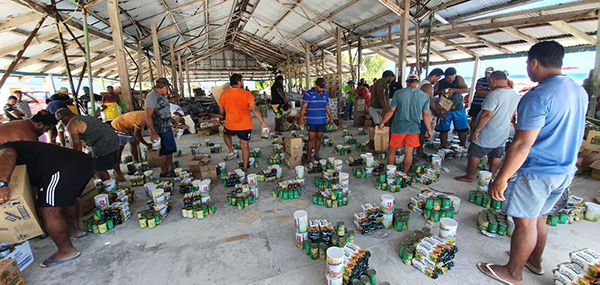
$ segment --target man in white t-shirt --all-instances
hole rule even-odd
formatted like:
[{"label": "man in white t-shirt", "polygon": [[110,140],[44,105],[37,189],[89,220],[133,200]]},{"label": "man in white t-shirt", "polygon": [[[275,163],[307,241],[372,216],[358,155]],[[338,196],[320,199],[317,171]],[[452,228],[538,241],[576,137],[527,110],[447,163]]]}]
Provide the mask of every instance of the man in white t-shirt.
[{"label": "man in white t-shirt", "polygon": [[485,97],[471,134],[471,142],[468,152],[469,157],[466,175],[454,178],[457,180],[465,182],[474,182],[476,169],[484,155],[487,155],[490,162],[490,171],[493,175],[499,169],[502,159],[506,142],[510,132],[511,120],[515,113],[519,100],[518,94],[508,86],[506,74],[502,71],[494,71],[489,77],[489,86],[492,91]]},{"label": "man in white t-shirt", "polygon": [[[438,110],[433,97],[434,90],[433,86],[439,81],[444,74],[443,70],[439,68],[434,68],[425,79],[420,82],[418,88],[429,96],[430,108],[430,117],[437,116],[439,117],[440,112]],[[421,121],[421,129],[419,137],[420,145],[417,149],[417,157],[427,157],[423,149],[426,140],[425,136],[427,129],[423,121]]]},{"label": "man in white t-shirt", "polygon": [[[35,98],[19,90],[15,90],[13,94],[17,99],[15,106],[16,109],[20,112],[24,114],[23,120],[24,119],[31,119],[32,117],[32,113],[29,104],[32,103],[39,103]],[[31,99],[32,100],[23,99],[23,95]]]}]

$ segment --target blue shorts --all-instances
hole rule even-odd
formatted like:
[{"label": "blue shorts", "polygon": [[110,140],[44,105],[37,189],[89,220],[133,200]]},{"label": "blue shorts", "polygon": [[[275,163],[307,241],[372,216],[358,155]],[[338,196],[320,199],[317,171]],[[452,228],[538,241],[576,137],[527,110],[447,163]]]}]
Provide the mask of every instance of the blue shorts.
[{"label": "blue shorts", "polygon": [[450,131],[451,125],[453,122],[454,128],[457,132],[466,132],[469,130],[469,126],[468,122],[467,115],[464,109],[458,110],[452,111],[447,114],[442,118],[438,120],[437,124],[436,131],[441,132],[446,132]]},{"label": "blue shorts", "polygon": [[308,132],[312,132],[319,133],[319,132],[321,133],[326,131],[326,124],[308,124]]},{"label": "blue shorts", "polygon": [[161,139],[161,147],[159,153],[160,156],[163,156],[172,154],[176,152],[177,150],[177,146],[171,129],[168,130],[159,134],[159,135]]},{"label": "blue shorts", "polygon": [[503,204],[502,208],[502,212],[513,217],[529,219],[536,219],[541,215],[546,214],[551,211],[554,205],[560,198],[564,190],[569,187],[575,174],[557,175],[540,175],[528,173],[520,170],[509,179],[507,188],[504,194],[506,199]]},{"label": "blue shorts", "polygon": [[115,130],[116,133],[119,139],[119,145],[121,146],[125,146],[128,142],[132,142],[134,143],[136,142],[136,138],[132,135],[129,135]]},{"label": "blue shorts", "polygon": [[420,134],[426,134],[427,129],[423,120],[421,120],[420,128],[421,126]]}]

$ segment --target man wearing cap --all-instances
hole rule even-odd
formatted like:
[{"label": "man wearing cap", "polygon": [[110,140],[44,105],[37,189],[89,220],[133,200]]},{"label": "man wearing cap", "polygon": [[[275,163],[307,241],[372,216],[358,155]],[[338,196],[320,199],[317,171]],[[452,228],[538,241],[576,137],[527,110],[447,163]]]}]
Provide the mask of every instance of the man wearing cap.
[{"label": "man wearing cap", "polygon": [[121,161],[122,153],[126,144],[129,143],[131,155],[132,155],[134,164],[140,162],[138,151],[139,143],[144,144],[147,148],[151,148],[151,144],[145,141],[141,132],[147,127],[145,111],[133,111],[120,116],[111,122],[111,126],[115,131],[119,139],[119,148],[117,154],[117,160]]},{"label": "man wearing cap", "polygon": [[454,125],[454,129],[459,135],[461,146],[465,146],[469,127],[467,116],[464,107],[464,98],[462,94],[468,92],[469,88],[462,77],[456,74],[456,69],[452,67],[446,69],[444,73],[445,77],[436,84],[434,88],[434,94],[446,97],[453,102],[453,108],[446,114],[442,113],[443,117],[438,120],[436,128],[436,131],[440,132],[440,139],[442,148],[447,148],[448,142],[448,132],[450,131],[452,123]]},{"label": "man wearing cap", "polygon": [[[434,85],[438,83],[444,73],[442,69],[438,68],[434,68],[425,79],[421,81],[418,87],[423,92],[428,95],[430,104],[430,119],[433,119],[433,116],[440,117],[440,113],[433,97],[434,91]],[[421,157],[427,157],[423,149],[423,145],[425,144],[425,136],[427,129],[424,121],[421,121],[421,132],[419,137],[420,145],[417,150],[417,155]]]},{"label": "man wearing cap", "polygon": [[161,170],[160,177],[174,177],[174,170],[172,158],[172,154],[177,151],[177,147],[171,127],[171,118],[170,103],[166,96],[169,94],[169,90],[171,85],[166,78],[158,78],[152,91],[146,96],[145,107],[147,127],[150,129],[152,142],[160,142],[159,157]]},{"label": "man wearing cap", "polygon": [[230,82],[231,88],[226,90],[222,93],[218,103],[220,107],[220,114],[225,116],[225,131],[223,137],[229,151],[228,159],[233,159],[236,157],[232,143],[232,136],[237,136],[240,141],[240,147],[242,148],[243,166],[243,171],[247,172],[250,154],[249,149],[249,143],[253,126],[252,118],[250,112],[252,111],[261,124],[262,128],[269,129],[255,103],[254,98],[250,92],[244,89],[243,75],[235,73],[230,76]]},{"label": "man wearing cap", "polygon": [[493,71],[494,73],[494,67],[489,67],[485,69],[485,77],[478,79],[476,83],[476,90],[474,94],[473,98],[468,114],[471,118],[470,126],[472,130],[476,123],[476,119],[481,110],[481,106],[486,96],[491,92],[491,88],[489,86],[490,76]]},{"label": "man wearing cap", "polygon": [[271,106],[273,110],[275,119],[275,126],[274,130],[277,135],[281,135],[282,127],[282,120],[285,106],[287,106],[288,102],[283,90],[283,86],[284,78],[282,75],[277,76],[273,85],[271,88]]},{"label": "man wearing cap", "polygon": [[0,144],[12,141],[38,141],[40,136],[55,126],[57,122],[54,115],[50,114],[46,110],[42,110],[35,115],[30,119],[21,120],[9,122],[0,125]]},{"label": "man wearing cap", "polygon": [[346,86],[344,86],[343,93],[344,91],[346,105],[344,115],[344,119],[348,120],[348,119],[352,120],[353,114],[353,108],[355,100],[355,85],[354,81],[350,80]]},{"label": "man wearing cap", "polygon": [[[394,77],[394,73],[390,70],[385,70],[382,75],[382,78],[377,80],[372,87],[372,94],[369,109],[369,113],[372,118],[374,125],[379,125],[382,120],[383,114],[387,113],[389,106],[389,84]],[[373,126],[369,130],[370,141],[367,144],[367,148],[370,152],[374,152],[374,140],[375,130]]]},{"label": "man wearing cap", "polygon": [[71,242],[70,237],[79,238],[87,234],[79,228],[79,208],[77,200],[94,174],[94,165],[91,157],[80,152],[54,145],[40,142],[24,141],[14,141],[0,145],[0,160],[3,164],[0,168],[0,204],[16,202],[10,198],[11,190],[9,185],[12,174],[16,165],[26,165],[29,179],[37,197],[35,204],[37,213],[41,219],[45,231],[51,238],[59,250],[39,264],[40,267],[51,267],[76,258],[81,255]]},{"label": "man wearing cap", "polygon": [[82,141],[92,148],[93,155],[98,175],[103,181],[109,180],[110,176],[108,172],[109,169],[114,169],[115,173],[115,178],[120,181],[124,181],[123,173],[120,171],[117,158],[117,151],[119,147],[119,139],[117,135],[111,127],[100,120],[96,118],[88,116],[76,115],[67,108],[62,108],[57,110],[55,115],[57,120],[61,121],[65,125],[70,138],[71,146],[74,150],[83,151]]},{"label": "man wearing cap", "polygon": [[481,107],[481,111],[477,118],[472,119],[474,122],[471,134],[471,142],[468,153],[469,157],[466,175],[454,178],[457,180],[465,182],[474,182],[476,169],[484,155],[487,155],[490,162],[490,172],[494,175],[500,166],[504,152],[506,142],[510,132],[511,120],[517,107],[519,100],[518,94],[508,86],[506,75],[503,71],[495,71],[488,76],[487,80],[492,91],[486,95]]},{"label": "man wearing cap", "polygon": [[[47,102],[47,106],[46,109],[50,114],[54,115],[58,109],[64,108],[68,108],[68,105],[72,105],[73,99],[69,97],[67,88],[61,86],[55,95],[50,96],[50,102]],[[64,147],[65,145],[65,138],[64,134],[65,130],[65,126],[59,121],[55,128],[51,129],[49,133],[50,135],[51,143],[55,143],[57,136],[59,140],[60,145]]]},{"label": "man wearing cap", "polygon": [[412,164],[414,147],[415,148],[420,146],[419,136],[421,125],[421,120],[425,121],[426,133],[426,137],[431,138],[433,137],[431,129],[429,96],[419,89],[419,79],[416,74],[412,74],[407,77],[406,83],[407,88],[397,90],[390,105],[390,109],[386,112],[381,122],[378,126],[379,130],[383,130],[385,124],[389,119],[393,117],[393,122],[391,125],[391,132],[389,145],[388,164],[395,165],[396,156],[396,152],[399,147],[404,147],[404,152],[405,156],[403,164],[403,171],[408,172]]},{"label": "man wearing cap", "polygon": [[303,163],[309,163],[311,160],[313,146],[315,150],[315,159],[318,160],[320,159],[319,153],[321,144],[321,138],[323,133],[326,129],[327,121],[327,116],[329,116],[329,121],[334,127],[335,125],[329,104],[329,96],[325,89],[325,80],[322,78],[317,78],[315,82],[315,86],[303,94],[303,105],[300,113],[299,124],[302,129],[305,125],[304,118],[305,114],[307,117],[308,132],[309,138],[307,146],[307,158]]}]

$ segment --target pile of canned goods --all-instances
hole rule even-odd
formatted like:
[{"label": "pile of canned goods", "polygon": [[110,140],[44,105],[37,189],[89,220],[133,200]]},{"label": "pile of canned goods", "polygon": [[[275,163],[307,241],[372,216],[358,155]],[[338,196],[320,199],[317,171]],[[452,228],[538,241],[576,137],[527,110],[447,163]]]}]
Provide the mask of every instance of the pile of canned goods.
[{"label": "pile of canned goods", "polygon": [[489,208],[494,210],[498,210],[502,209],[503,201],[497,200],[491,198],[490,194],[486,192],[478,190],[472,190],[471,192],[470,190],[468,201],[475,204],[476,205],[481,206],[485,208]]},{"label": "pile of canned goods", "polygon": [[321,172],[321,176],[315,177],[314,181],[317,188],[322,189],[326,189],[330,188],[334,185],[339,184],[339,173],[331,169],[328,169]]},{"label": "pile of canned goods", "polygon": [[272,191],[272,196],[275,198],[281,198],[284,200],[298,199],[301,195],[301,194],[305,189],[304,185],[296,179],[291,179],[293,180],[278,181],[277,188]]},{"label": "pile of canned goods", "polygon": [[268,169],[262,171],[258,173],[257,174],[257,180],[260,182],[267,182],[274,181],[277,179],[281,179],[282,177],[282,168],[278,165],[272,165],[274,166],[269,166]]},{"label": "pile of canned goods", "polygon": [[311,161],[313,162],[309,163],[307,167],[306,167],[309,174],[320,173],[325,170],[326,170],[326,167],[324,167],[318,162],[320,161]]},{"label": "pile of canned goods", "polygon": [[377,230],[384,228],[383,221],[383,212],[381,208],[377,204],[373,203],[366,203],[361,206],[362,211],[358,212],[354,214],[354,224],[360,233],[364,235],[368,235]]},{"label": "pile of canned goods", "polygon": [[568,223],[570,224],[584,219],[594,221],[592,216],[593,216],[592,210],[588,210],[585,199],[572,195],[568,197],[568,198],[565,206],[561,209],[554,213],[547,216],[547,224],[552,226],[556,226],[558,224],[564,224]]},{"label": "pile of canned goods", "polygon": [[[259,167],[259,163],[258,159],[253,158],[255,157],[250,157],[249,160],[248,164],[248,168],[255,167],[253,168],[257,168]],[[238,164],[239,168],[243,168],[243,161],[238,161]]]},{"label": "pile of canned goods", "polygon": [[253,204],[255,199],[253,195],[249,193],[245,193],[236,191],[232,191],[232,192],[227,193],[227,205],[230,206],[237,206],[238,210],[242,210],[252,204]]},{"label": "pile of canned goods", "polygon": [[111,204],[108,208],[100,209],[94,209],[92,217],[91,217],[83,221],[84,229],[88,232],[96,234],[101,233],[105,233],[110,230],[112,230],[115,226],[123,223],[130,218],[131,214],[129,210],[129,204],[124,202],[116,202]]},{"label": "pile of canned goods", "polygon": [[221,172],[220,177],[221,175],[221,180],[223,187],[233,187],[241,182],[245,180],[245,175],[241,169],[238,169],[233,172]]},{"label": "pile of canned goods", "polygon": [[273,153],[276,154],[280,154],[284,152],[283,145],[278,142],[279,141],[276,141],[272,142],[273,149]]},{"label": "pile of canned goods", "polygon": [[278,165],[283,164],[285,160],[285,156],[283,154],[279,153],[275,153],[273,154],[267,158],[267,165]]},{"label": "pile of canned goods", "polygon": [[142,186],[146,183],[146,179],[144,175],[138,174],[137,175],[133,175],[130,179],[130,186],[134,187],[137,186]]},{"label": "pile of canned goods", "polygon": [[255,158],[262,158],[262,153],[260,149],[261,148],[254,148],[254,149],[250,151],[250,157]]},{"label": "pile of canned goods", "polygon": [[351,134],[347,134],[349,135],[345,135],[344,138],[345,143],[352,145],[353,144],[357,144],[357,139],[353,138]]},{"label": "pile of canned goods", "polygon": [[364,164],[364,161],[362,157],[360,156],[350,156],[348,159],[348,164],[350,167],[361,166]]},{"label": "pile of canned goods", "polygon": [[569,253],[570,261],[568,262],[559,263],[553,271],[554,277],[554,284],[557,285],[582,284],[598,284],[600,281],[600,253],[594,251],[586,248]]},{"label": "pile of canned goods", "polygon": [[[200,154],[201,152],[201,148],[202,144],[195,143],[190,145],[190,150],[192,155]],[[209,147],[209,143],[210,141],[209,139],[207,143],[206,141],[206,147]]]},{"label": "pile of canned goods", "polygon": [[163,219],[160,213],[154,210],[149,209],[149,210],[142,211],[138,212],[138,220],[141,228],[144,229],[148,228],[151,229],[155,228],[162,223]]},{"label": "pile of canned goods", "polygon": [[430,185],[434,183],[439,181],[440,173],[441,173],[440,168],[436,168],[422,167],[417,166],[415,169],[415,173],[413,177],[413,182],[420,183],[426,185]]},{"label": "pile of canned goods", "polygon": [[199,191],[191,193],[186,193],[184,196],[182,212],[182,216],[183,218],[203,220],[207,215],[215,213],[215,205],[209,200],[204,203]]},{"label": "pile of canned goods", "polygon": [[[376,277],[376,270],[371,268],[367,269],[366,274],[361,275],[358,279],[354,279],[349,282],[345,284],[349,285],[369,285],[373,284],[373,285],[377,284]],[[378,283],[381,285],[390,285],[390,283],[385,281]]]},{"label": "pile of canned goods", "polygon": [[514,229],[514,224],[512,218],[495,210],[485,209],[480,211],[477,219],[477,224],[480,230],[488,233],[495,234],[502,236],[512,236]]},{"label": "pile of canned goods", "polygon": [[[363,284],[373,284],[371,277],[368,276],[369,263],[369,259],[371,255],[370,251],[365,249],[361,248],[353,243],[348,243],[343,246],[344,256],[345,257],[344,266],[342,272],[342,276],[343,284],[357,284],[356,280],[359,280]],[[375,276],[371,270],[373,280]],[[367,283],[362,282],[366,281]]]},{"label": "pile of canned goods", "polygon": [[333,138],[330,137],[326,135],[322,135],[321,140],[321,146],[324,147],[332,147],[334,145],[333,142]]},{"label": "pile of canned goods", "polygon": [[426,221],[437,223],[442,218],[453,218],[456,211],[458,210],[453,207],[453,201],[449,197],[442,194],[424,191],[424,193],[420,193],[419,196],[411,198],[411,201],[408,205],[409,209],[414,211],[420,213]]},{"label": "pile of canned goods", "polygon": [[322,205],[328,208],[336,208],[346,206],[348,205],[348,194],[344,192],[340,185],[333,185],[332,188],[328,188],[326,189],[320,190],[313,194],[313,205]]},{"label": "pile of canned goods", "polygon": [[121,162],[122,164],[126,164],[132,162],[133,162],[133,158],[132,155],[126,155],[121,158]]},{"label": "pile of canned goods", "polygon": [[431,278],[436,279],[454,267],[454,259],[458,249],[453,243],[436,236],[432,236],[428,227],[421,230],[417,230],[410,236],[403,239],[400,244],[399,251],[399,256],[404,264],[412,266]]},{"label": "pile of canned goods", "polygon": [[403,210],[398,208],[394,210],[393,218],[393,222],[394,228],[397,232],[401,232],[407,230],[408,230],[410,218],[410,211],[408,210]]},{"label": "pile of canned goods", "polygon": [[310,258],[314,260],[319,259],[325,260],[327,257],[326,251],[330,246],[343,247],[347,244],[354,242],[354,231],[346,231],[345,226],[343,222],[339,222],[334,226],[326,220],[310,220],[308,232],[300,235],[306,235],[301,237],[302,243],[299,243],[297,237],[297,246],[304,249],[306,255],[310,256]]},{"label": "pile of canned goods", "polygon": [[366,135],[369,133],[363,128],[358,128],[358,135]]},{"label": "pile of canned goods", "polygon": [[239,144],[233,143],[232,146],[234,150],[241,150],[241,146]]},{"label": "pile of canned goods", "polygon": [[357,143],[355,147],[355,150],[359,152],[363,152],[367,151],[366,144],[367,143]]},{"label": "pile of canned goods", "polygon": [[408,175],[403,172],[399,171],[394,171],[394,173],[390,175],[386,174],[380,174],[378,179],[376,183],[376,189],[385,191],[389,191],[393,193],[400,192],[400,188],[405,188],[411,185],[412,181]]},{"label": "pile of canned goods", "polygon": [[351,153],[352,149],[350,145],[342,145],[338,144],[335,149],[334,152],[336,155],[346,155]]},{"label": "pile of canned goods", "polygon": [[221,153],[225,150],[224,149],[220,144],[216,144],[213,146],[209,147],[210,153]]}]

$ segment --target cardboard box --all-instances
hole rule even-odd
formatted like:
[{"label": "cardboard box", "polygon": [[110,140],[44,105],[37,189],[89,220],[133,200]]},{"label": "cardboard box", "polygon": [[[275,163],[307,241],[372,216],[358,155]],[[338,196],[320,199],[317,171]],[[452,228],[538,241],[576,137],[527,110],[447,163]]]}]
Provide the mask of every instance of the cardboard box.
[{"label": "cardboard box", "polygon": [[591,130],[587,133],[586,140],[582,143],[582,147],[589,150],[596,151],[600,151],[600,131],[592,130]]},{"label": "cardboard box", "polygon": [[598,160],[594,162],[590,165],[591,171],[591,177],[596,180],[600,180],[600,160]]},{"label": "cardboard box", "polygon": [[30,245],[28,241],[26,241],[20,245],[16,246],[14,251],[9,254],[4,258],[9,259],[14,259],[16,260],[20,270],[22,271],[27,268],[27,267],[33,263],[34,259]]},{"label": "cardboard box", "polygon": [[390,128],[388,127],[384,127],[383,130],[379,130],[379,128],[375,128],[374,142],[375,146],[374,145],[375,151],[387,151],[389,147],[389,134]]},{"label": "cardboard box", "polygon": [[160,167],[159,151],[151,150],[152,149],[147,149],[146,152],[146,157],[147,163],[149,168],[155,168]]},{"label": "cardboard box", "polygon": [[79,211],[80,217],[84,216],[95,208],[95,202],[94,197],[102,192],[102,189],[97,189],[94,182],[94,179],[91,179],[86,186],[85,190],[82,193],[78,199],[79,207]]},{"label": "cardboard box", "polygon": [[25,285],[25,283],[17,262],[15,259],[0,259],[0,278],[1,284],[6,285]]},{"label": "cardboard box", "polygon": [[15,243],[22,242],[37,236],[43,234],[36,212],[33,191],[25,165],[17,165],[13,171],[10,181],[9,186],[11,190],[9,201],[0,206],[0,243]]},{"label": "cardboard box", "polygon": [[454,106],[454,102],[442,96],[441,95],[437,101],[436,100],[436,105],[438,109],[446,113],[450,111],[451,111]]},{"label": "cardboard box", "polygon": [[289,136],[291,137],[286,137],[284,140],[284,150],[289,153],[294,154],[299,152],[300,154],[302,151],[303,145],[302,138],[298,137],[293,137]]},{"label": "cardboard box", "polygon": [[211,185],[214,185],[220,181],[217,172],[216,166],[214,165],[208,165],[204,166],[200,166],[200,175],[202,180],[206,179],[210,179],[211,181]]},{"label": "cardboard box", "polygon": [[189,171],[193,173],[196,172],[200,172],[202,166],[204,166],[208,165],[211,161],[211,156],[206,154],[203,154],[199,155],[191,156],[188,160],[188,167]]},{"label": "cardboard box", "polygon": [[302,151],[298,152],[300,153],[295,154],[291,154],[287,152],[285,154],[284,161],[287,166],[291,169],[293,169],[297,166],[301,164],[302,160]]},{"label": "cardboard box", "polygon": [[200,137],[204,137],[211,136],[212,134],[212,130],[208,129],[204,130],[197,130],[197,135]]}]

